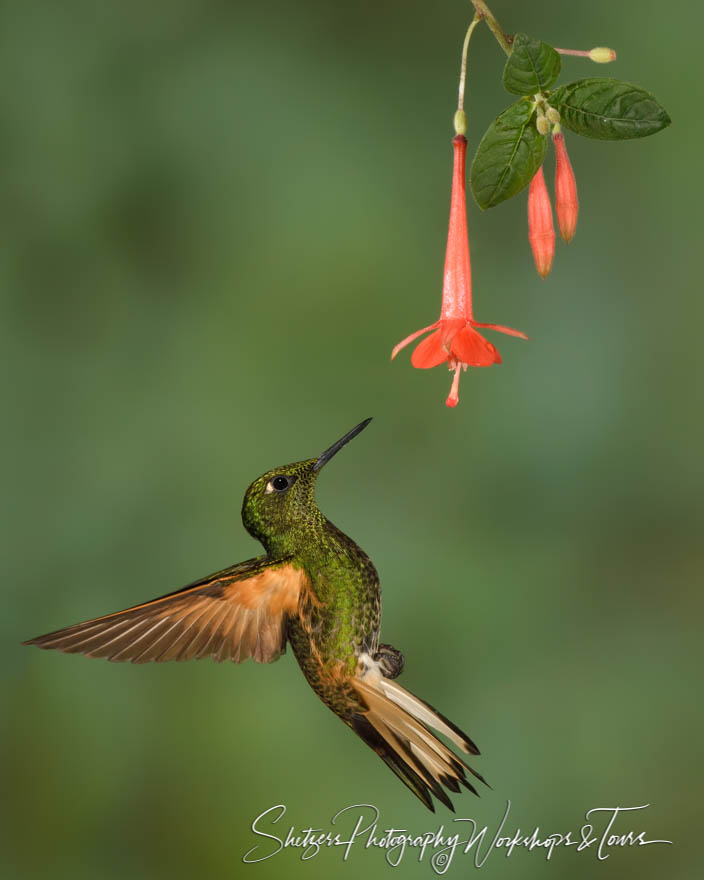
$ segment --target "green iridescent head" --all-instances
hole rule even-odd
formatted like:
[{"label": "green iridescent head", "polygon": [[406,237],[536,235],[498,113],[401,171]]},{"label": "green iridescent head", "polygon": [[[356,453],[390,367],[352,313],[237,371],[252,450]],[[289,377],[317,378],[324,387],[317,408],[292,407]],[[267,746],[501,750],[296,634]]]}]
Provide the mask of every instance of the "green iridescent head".
[{"label": "green iridescent head", "polygon": [[322,467],[351,440],[370,423],[370,417],[359,424],[316,458],[285,465],[268,471],[255,480],[246,490],[242,510],[243,524],[249,533],[263,544],[268,553],[282,553],[295,552],[299,543],[323,517],[317,507],[314,494],[317,477]]}]

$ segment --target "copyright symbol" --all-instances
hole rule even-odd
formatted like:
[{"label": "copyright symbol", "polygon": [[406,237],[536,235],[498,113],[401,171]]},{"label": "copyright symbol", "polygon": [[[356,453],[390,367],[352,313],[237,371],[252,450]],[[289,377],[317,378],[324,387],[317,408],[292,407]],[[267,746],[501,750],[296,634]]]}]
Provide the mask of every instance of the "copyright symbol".
[{"label": "copyright symbol", "polygon": [[432,857],[431,862],[432,867],[436,870],[441,870],[447,867],[449,863],[450,859],[449,853],[445,852],[438,852]]}]

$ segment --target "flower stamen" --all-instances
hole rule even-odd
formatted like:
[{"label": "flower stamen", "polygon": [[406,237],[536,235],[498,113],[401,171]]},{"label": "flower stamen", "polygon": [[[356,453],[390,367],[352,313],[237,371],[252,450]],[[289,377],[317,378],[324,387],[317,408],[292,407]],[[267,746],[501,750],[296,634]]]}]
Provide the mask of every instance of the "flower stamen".
[{"label": "flower stamen", "polygon": [[453,407],[457,406],[459,399],[458,391],[459,387],[459,381],[462,364],[457,363],[454,369],[454,375],[450,392],[446,400],[446,405],[449,407]]}]

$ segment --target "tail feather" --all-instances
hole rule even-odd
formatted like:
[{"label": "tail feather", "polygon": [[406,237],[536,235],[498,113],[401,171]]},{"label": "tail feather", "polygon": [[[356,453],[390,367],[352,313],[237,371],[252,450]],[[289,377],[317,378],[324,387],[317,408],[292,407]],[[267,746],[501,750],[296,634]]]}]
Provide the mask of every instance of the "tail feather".
[{"label": "tail feather", "polygon": [[470,738],[437,711],[395,682],[383,677],[377,669],[368,667],[363,676],[356,676],[350,681],[367,709],[351,718],[351,726],[429,809],[434,811],[431,794],[454,811],[453,805],[442,786],[455,793],[460,792],[462,785],[477,795],[476,790],[466,777],[466,770],[483,782],[483,778],[470,767],[435,735],[430,728],[445,736],[457,747],[468,753],[478,755],[479,751]]},{"label": "tail feather", "polygon": [[413,763],[417,771],[429,788],[432,794],[442,802],[447,807],[454,812],[453,804],[439,782],[429,773],[423,762],[423,756],[416,753],[413,745],[406,743],[398,734],[392,733],[394,739],[405,755],[408,756]]},{"label": "tail feather", "polygon": [[383,678],[379,679],[379,686],[385,696],[406,710],[420,721],[436,730],[451,739],[459,748],[470,754],[479,755],[479,750],[472,740],[462,731],[432,706],[405,689],[393,680]]},{"label": "tail feather", "polygon": [[368,720],[362,715],[357,715],[350,724],[355,731],[379,756],[387,765],[416,796],[421,800],[428,809],[434,812],[435,808],[427,785],[415,770],[402,758],[397,749],[390,748],[388,743]]}]

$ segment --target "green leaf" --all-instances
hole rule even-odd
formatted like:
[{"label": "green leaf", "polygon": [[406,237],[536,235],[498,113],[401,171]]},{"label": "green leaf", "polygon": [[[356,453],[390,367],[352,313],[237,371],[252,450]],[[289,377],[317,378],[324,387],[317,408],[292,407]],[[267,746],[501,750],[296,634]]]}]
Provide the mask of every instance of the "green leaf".
[{"label": "green leaf", "polygon": [[499,115],[490,126],[479,144],[470,171],[470,185],[476,201],[483,210],[492,207],[517,194],[528,184],[543,162],[547,148],[547,138],[539,134],[535,124],[533,102],[524,98],[512,105]]},{"label": "green leaf", "polygon": [[562,124],[576,133],[597,139],[618,140],[643,137],[654,134],[670,124],[671,120],[667,112],[651,93],[631,84],[610,78],[587,78],[561,86],[549,94],[548,101],[560,112]]},{"label": "green leaf", "polygon": [[503,74],[503,86],[509,93],[520,95],[533,95],[548,88],[556,81],[561,69],[561,59],[556,50],[547,44],[519,32],[514,38],[511,52],[506,63]]}]

